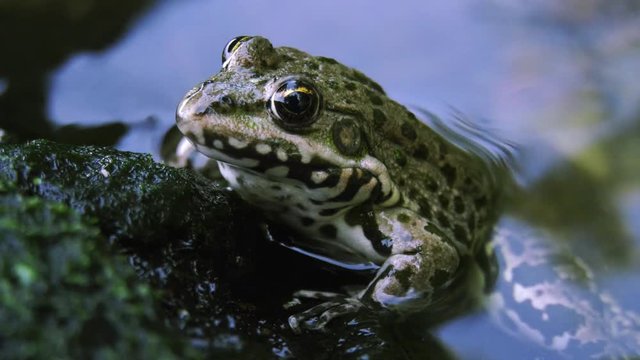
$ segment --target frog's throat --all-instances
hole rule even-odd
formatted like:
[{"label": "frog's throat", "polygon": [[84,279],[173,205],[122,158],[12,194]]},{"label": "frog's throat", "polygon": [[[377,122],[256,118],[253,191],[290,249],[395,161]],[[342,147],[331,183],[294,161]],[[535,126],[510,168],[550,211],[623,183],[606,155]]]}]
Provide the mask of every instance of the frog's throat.
[{"label": "frog's throat", "polygon": [[281,149],[272,149],[269,145],[256,141],[252,142],[244,141],[231,137],[217,137],[204,140],[207,146],[192,142],[199,152],[222,163],[246,170],[262,176],[282,181],[291,180],[302,182],[309,189],[327,188],[334,189],[342,189],[335,199],[326,200],[338,201],[351,198],[362,189],[370,193],[369,200],[381,207],[393,206],[401,200],[400,191],[391,180],[386,168],[381,162],[371,156],[367,156],[353,166],[338,166],[316,155],[306,157],[296,152],[286,152]]}]

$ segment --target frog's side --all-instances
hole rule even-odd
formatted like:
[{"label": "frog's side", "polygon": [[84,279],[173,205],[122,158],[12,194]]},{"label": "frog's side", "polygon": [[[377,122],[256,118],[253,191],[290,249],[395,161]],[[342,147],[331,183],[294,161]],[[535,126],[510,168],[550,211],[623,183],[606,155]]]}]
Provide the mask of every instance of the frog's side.
[{"label": "frog's side", "polygon": [[[229,42],[223,53],[223,69],[187,93],[177,109],[177,126],[199,151],[218,161],[221,173],[233,188],[248,202],[263,209],[267,215],[296,232],[302,240],[294,246],[325,259],[348,266],[375,264],[379,269],[374,279],[358,296],[359,303],[391,310],[425,309],[447,296],[448,288],[461,274],[467,259],[486,256],[485,244],[494,221],[493,212],[497,192],[487,164],[475,156],[457,148],[424,124],[405,108],[387,97],[381,87],[358,71],[342,65],[332,59],[312,56],[292,48],[273,48],[269,40],[259,37],[238,37]],[[334,315],[352,310],[353,302],[338,303]],[[441,304],[434,312],[434,317],[444,317]],[[334,316],[325,314],[325,321]]]}]

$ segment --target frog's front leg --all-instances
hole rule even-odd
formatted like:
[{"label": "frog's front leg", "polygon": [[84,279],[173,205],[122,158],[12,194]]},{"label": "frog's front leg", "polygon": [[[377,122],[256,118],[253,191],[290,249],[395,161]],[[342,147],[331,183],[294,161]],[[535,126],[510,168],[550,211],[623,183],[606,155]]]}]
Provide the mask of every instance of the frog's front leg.
[{"label": "frog's front leg", "polygon": [[376,222],[381,233],[392,241],[391,253],[366,288],[356,296],[335,296],[323,303],[304,312],[290,317],[289,323],[293,330],[298,332],[303,328],[314,330],[322,329],[327,323],[335,318],[358,311],[363,305],[374,311],[387,310],[402,314],[407,314],[417,310],[423,310],[431,304],[433,296],[437,290],[448,285],[454,279],[460,263],[460,258],[457,251],[432,224],[411,210],[400,208],[378,210],[376,214]]},{"label": "frog's front leg", "polygon": [[434,225],[424,218],[410,210],[402,208],[381,209],[376,214],[376,220],[379,230],[391,240],[392,245],[391,254],[386,260],[374,278],[360,296],[360,300],[370,307],[380,307],[393,311],[404,313],[422,309],[430,304],[433,296],[439,288],[445,287],[453,280],[460,263],[460,258],[457,250]]}]

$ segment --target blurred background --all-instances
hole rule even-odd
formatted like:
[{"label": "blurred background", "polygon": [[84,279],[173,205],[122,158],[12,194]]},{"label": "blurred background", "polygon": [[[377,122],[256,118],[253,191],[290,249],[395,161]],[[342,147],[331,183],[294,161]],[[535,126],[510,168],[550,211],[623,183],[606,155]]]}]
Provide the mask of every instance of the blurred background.
[{"label": "blurred background", "polygon": [[[230,38],[240,35],[263,35],[276,46],[291,46],[316,55],[328,56],[358,69],[381,84],[390,97],[403,104],[423,108],[444,116],[458,111],[516,146],[517,180],[522,189],[511,198],[508,212],[583,258],[597,275],[597,282],[629,310],[640,310],[640,214],[640,1],[581,0],[524,2],[509,0],[441,2],[437,1],[372,2],[368,0],[303,2],[287,0],[277,2],[181,0],[146,1],[50,0],[3,0],[0,5],[0,129],[19,139],[48,138],[63,142],[111,145],[124,150],[152,153],[157,159],[162,136],[173,123],[176,104],[188,89],[219,70],[221,49]],[[449,324],[440,331],[441,339],[463,357],[478,358],[490,353],[491,332],[482,330],[486,324],[480,315]]]}]

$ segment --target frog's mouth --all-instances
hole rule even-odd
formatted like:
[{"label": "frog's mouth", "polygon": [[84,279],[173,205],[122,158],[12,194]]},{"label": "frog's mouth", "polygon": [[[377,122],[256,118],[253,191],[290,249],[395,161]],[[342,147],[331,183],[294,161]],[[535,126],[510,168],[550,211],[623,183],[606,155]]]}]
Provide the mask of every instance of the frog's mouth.
[{"label": "frog's mouth", "polygon": [[[345,181],[351,182],[349,187],[358,188],[372,182],[378,182],[374,175],[368,170],[355,167],[339,167],[316,155],[306,156],[292,144],[281,142],[268,143],[260,140],[246,141],[212,132],[205,132],[203,142],[196,141],[190,133],[185,134],[200,152],[209,157],[221,162],[271,178],[290,179],[301,181],[308,187],[312,188],[323,187],[334,187],[339,183]],[[344,180],[346,169],[352,176]]]}]

